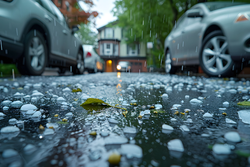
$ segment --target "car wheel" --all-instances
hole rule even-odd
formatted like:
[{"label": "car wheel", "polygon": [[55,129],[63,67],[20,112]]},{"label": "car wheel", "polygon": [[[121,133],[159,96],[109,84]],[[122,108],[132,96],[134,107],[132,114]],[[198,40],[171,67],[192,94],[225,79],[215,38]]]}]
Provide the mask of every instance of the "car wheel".
[{"label": "car wheel", "polygon": [[17,66],[20,73],[24,75],[40,75],[44,72],[47,61],[48,55],[48,51],[47,46],[45,40],[43,36],[40,32],[36,31],[30,31],[27,35],[24,42],[24,52],[22,57],[20,61],[19,59]]},{"label": "car wheel", "polygon": [[204,40],[200,54],[200,65],[203,71],[209,76],[213,77],[217,76],[224,77],[233,76],[235,75],[237,70],[234,69],[234,63],[232,59],[231,58],[228,47],[228,43],[226,38],[223,34],[222,31],[215,31],[211,33],[210,33]]},{"label": "car wheel", "polygon": [[168,74],[175,74],[177,70],[177,67],[173,66],[172,64],[172,60],[170,51],[169,50],[166,52],[165,59],[165,72]]},{"label": "car wheel", "polygon": [[77,62],[75,67],[74,68],[73,73],[76,74],[83,74],[84,73],[84,69],[85,69],[83,56],[82,51],[79,51],[77,57]]}]

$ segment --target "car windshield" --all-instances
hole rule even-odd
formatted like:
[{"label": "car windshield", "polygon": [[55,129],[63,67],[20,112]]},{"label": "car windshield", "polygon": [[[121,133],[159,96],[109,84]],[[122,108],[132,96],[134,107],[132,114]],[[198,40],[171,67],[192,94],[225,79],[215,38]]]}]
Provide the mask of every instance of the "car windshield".
[{"label": "car windshield", "polygon": [[211,11],[212,11],[220,9],[229,7],[234,6],[248,4],[246,3],[238,3],[224,2],[215,3],[211,2],[212,3],[206,2],[208,3],[204,3],[210,12]]},{"label": "car windshield", "polygon": [[119,65],[124,66],[128,66],[129,64],[129,62],[119,62]]}]

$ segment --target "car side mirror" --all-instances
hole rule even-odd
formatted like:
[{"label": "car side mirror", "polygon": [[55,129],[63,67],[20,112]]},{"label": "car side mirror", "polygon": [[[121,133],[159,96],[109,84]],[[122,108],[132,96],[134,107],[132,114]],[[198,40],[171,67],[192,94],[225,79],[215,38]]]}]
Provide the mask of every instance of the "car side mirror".
[{"label": "car side mirror", "polygon": [[192,17],[190,18],[197,17],[203,17],[203,12],[199,9],[190,9],[192,10],[188,10],[186,13],[187,17]]},{"label": "car side mirror", "polygon": [[73,26],[72,27],[72,34],[73,34],[79,30],[80,29],[79,25],[75,25]]}]

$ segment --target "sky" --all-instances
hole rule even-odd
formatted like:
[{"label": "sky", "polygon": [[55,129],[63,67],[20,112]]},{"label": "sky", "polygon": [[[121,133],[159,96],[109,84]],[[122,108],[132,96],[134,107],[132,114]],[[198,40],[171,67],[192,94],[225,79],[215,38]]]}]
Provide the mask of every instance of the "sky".
[{"label": "sky", "polygon": [[[93,26],[93,31],[97,32],[96,28],[98,28],[99,28],[107,24],[112,21],[116,20],[117,18],[113,16],[113,12],[112,14],[111,11],[114,7],[115,6],[114,4],[115,0],[93,0],[94,4],[94,5],[91,9],[91,11],[97,11],[99,14],[96,19],[95,17],[96,23],[96,27],[95,29]],[[83,5],[83,8],[88,8],[87,6]]]}]

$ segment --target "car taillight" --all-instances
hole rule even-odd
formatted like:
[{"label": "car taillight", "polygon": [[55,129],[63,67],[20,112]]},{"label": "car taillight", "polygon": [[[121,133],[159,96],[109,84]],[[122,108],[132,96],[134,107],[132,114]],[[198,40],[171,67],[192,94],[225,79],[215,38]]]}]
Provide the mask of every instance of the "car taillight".
[{"label": "car taillight", "polygon": [[240,13],[237,17],[235,22],[238,22],[250,20],[249,19],[250,14],[248,13]]},{"label": "car taillight", "polygon": [[89,52],[88,51],[86,57],[91,57],[93,55]]}]

